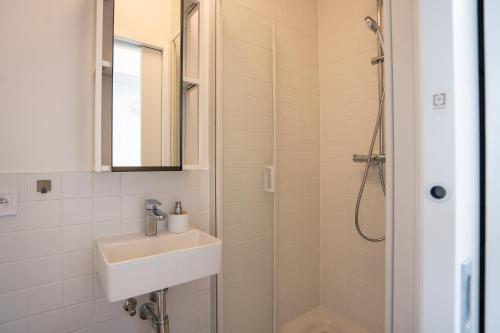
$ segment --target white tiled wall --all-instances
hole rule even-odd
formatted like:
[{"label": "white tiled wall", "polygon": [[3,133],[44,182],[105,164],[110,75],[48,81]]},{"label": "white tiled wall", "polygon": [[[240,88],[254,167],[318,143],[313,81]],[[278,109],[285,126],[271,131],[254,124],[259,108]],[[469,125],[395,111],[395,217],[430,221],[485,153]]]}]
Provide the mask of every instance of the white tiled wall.
[{"label": "white tiled wall", "polygon": [[[162,210],[171,210],[175,200],[182,200],[184,208],[189,211],[191,224],[203,230],[208,230],[209,195],[208,190],[208,173],[203,171],[187,172],[109,173],[95,174],[86,172],[76,173],[23,174],[0,174],[0,188],[17,188],[20,197],[17,216],[0,217],[0,333],[28,333],[88,332],[101,333],[126,332],[135,333],[150,332],[149,325],[137,317],[128,317],[122,309],[122,302],[110,303],[106,301],[94,265],[94,240],[99,237],[132,232],[142,232],[144,227],[144,202],[146,198],[156,198],[163,202]],[[208,278],[168,289],[168,311],[170,315],[172,333],[208,333],[210,325],[210,287]],[[36,179],[52,179],[52,191],[46,194],[36,192]],[[140,296],[140,305],[146,300],[145,296]]]},{"label": "white tiled wall", "polygon": [[[352,153],[367,154],[378,108],[377,83],[377,67],[370,64],[370,59],[377,55],[376,37],[366,27],[362,19],[368,15],[376,18],[376,0],[318,0],[320,101],[321,149],[321,304],[375,332],[383,332],[384,304],[384,243],[371,243],[361,239],[354,227],[354,206],[363,171],[364,165],[352,163]],[[384,234],[385,212],[385,201],[375,172],[370,172],[361,207],[360,221],[364,230],[370,235],[380,235]]]}]

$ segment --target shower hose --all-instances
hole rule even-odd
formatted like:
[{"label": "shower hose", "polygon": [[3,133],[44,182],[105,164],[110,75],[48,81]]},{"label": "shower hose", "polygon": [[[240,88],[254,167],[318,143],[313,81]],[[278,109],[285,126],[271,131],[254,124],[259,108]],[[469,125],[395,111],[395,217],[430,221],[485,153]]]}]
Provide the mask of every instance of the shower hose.
[{"label": "shower hose", "polygon": [[[376,139],[382,122],[383,116],[383,109],[385,97],[385,90],[383,90],[379,100],[378,113],[375,126],[368,153],[367,160],[365,167],[361,184],[358,193],[355,210],[355,225],[358,232],[361,237],[368,241],[373,242],[380,242],[385,240],[385,236],[375,237],[371,237],[364,233],[360,226],[359,215],[360,208],[362,199],[372,160],[373,152],[375,145]],[[384,196],[386,192],[385,185],[384,175],[383,170],[383,161],[378,161],[379,174],[379,178],[383,192]]]}]

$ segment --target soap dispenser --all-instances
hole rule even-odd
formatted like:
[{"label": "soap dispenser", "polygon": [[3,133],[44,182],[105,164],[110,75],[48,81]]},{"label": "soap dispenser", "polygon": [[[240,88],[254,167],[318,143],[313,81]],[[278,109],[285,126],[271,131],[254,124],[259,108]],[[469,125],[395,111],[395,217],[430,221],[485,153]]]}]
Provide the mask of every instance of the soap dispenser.
[{"label": "soap dispenser", "polygon": [[189,220],[188,213],[183,210],[181,201],[176,201],[174,211],[169,213],[168,222],[168,231],[171,233],[181,233],[186,232],[189,228]]},{"label": "soap dispenser", "polygon": [[182,205],[181,201],[176,201],[175,206],[174,213],[177,215],[181,215],[182,213]]}]

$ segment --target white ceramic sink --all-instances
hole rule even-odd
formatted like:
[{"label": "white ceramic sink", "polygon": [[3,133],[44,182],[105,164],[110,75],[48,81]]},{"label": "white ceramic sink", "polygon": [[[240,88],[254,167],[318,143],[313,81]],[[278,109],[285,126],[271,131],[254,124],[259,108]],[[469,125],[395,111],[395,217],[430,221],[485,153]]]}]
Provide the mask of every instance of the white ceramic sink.
[{"label": "white ceramic sink", "polygon": [[166,232],[159,232],[157,236],[147,237],[142,233],[129,234],[97,239],[97,266],[98,274],[107,298],[111,302],[125,299],[161,289],[170,287],[204,277],[216,274],[220,271],[222,242],[201,230],[191,228],[187,232],[180,234],[174,234]]}]

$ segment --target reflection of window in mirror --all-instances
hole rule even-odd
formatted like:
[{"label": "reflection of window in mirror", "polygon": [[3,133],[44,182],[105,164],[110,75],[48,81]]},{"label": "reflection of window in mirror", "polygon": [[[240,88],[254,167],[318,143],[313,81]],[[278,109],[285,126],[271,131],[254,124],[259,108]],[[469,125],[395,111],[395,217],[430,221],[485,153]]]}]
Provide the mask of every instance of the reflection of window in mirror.
[{"label": "reflection of window in mirror", "polygon": [[112,167],[116,170],[121,167],[146,167],[151,168],[166,167],[181,168],[181,105],[180,100],[182,81],[181,47],[173,42],[177,39],[182,41],[181,28],[181,0],[153,0],[149,1],[127,0],[114,0],[113,90],[112,121]]},{"label": "reflection of window in mirror", "polygon": [[141,50],[140,46],[115,40],[114,51],[113,96],[113,106],[114,110],[113,117],[113,164],[125,166],[141,165],[141,112]]},{"label": "reflection of window in mirror", "polygon": [[114,54],[115,63],[113,77],[113,164],[121,166],[156,165],[162,165],[162,98],[161,94],[162,88],[162,51],[149,47],[139,45],[129,42],[115,39]]}]

